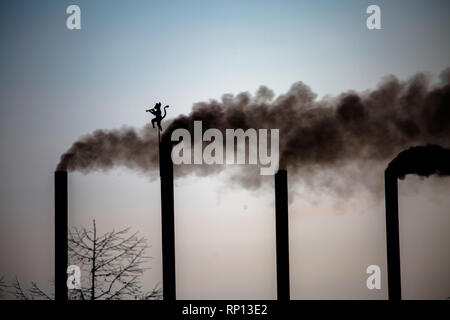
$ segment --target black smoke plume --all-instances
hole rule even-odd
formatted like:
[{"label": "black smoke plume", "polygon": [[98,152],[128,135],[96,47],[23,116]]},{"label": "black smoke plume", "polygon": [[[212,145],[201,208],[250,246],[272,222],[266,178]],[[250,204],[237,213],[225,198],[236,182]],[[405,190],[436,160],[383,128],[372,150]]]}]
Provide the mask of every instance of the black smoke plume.
[{"label": "black smoke plume", "polygon": [[441,176],[446,176],[450,175],[450,149],[446,149],[436,145],[428,145],[426,146],[420,146],[412,147],[399,153],[397,157],[389,163],[388,169],[393,173],[396,174],[398,178],[403,178],[408,174],[413,174],[427,177],[434,174]]},{"label": "black smoke plume", "polygon": [[[401,81],[393,76],[388,76],[381,81],[376,89],[359,92],[349,91],[332,98],[328,97],[318,100],[316,95],[308,86],[301,82],[294,83],[287,93],[275,97],[271,90],[262,85],[254,95],[244,92],[236,95],[226,94],[219,100],[195,103],[190,114],[180,116],[162,124],[166,128],[162,137],[163,141],[170,140],[171,132],[177,128],[187,128],[193,134],[193,120],[202,120],[204,129],[217,128],[223,131],[227,128],[256,128],[280,128],[280,167],[288,170],[290,176],[314,185],[321,184],[333,187],[350,167],[354,186],[358,180],[367,180],[370,170],[383,167],[399,152],[412,145],[435,144],[450,147],[450,68],[443,71],[437,84],[431,85],[429,80],[424,74],[418,73],[407,81]],[[80,138],[61,157],[58,170],[80,171],[105,170],[118,165],[143,171],[153,176],[158,167],[158,142],[155,129],[148,126],[140,130],[129,128],[114,130],[99,130]],[[246,167],[234,178],[245,185],[256,187],[260,184],[259,170]],[[220,169],[205,165],[176,166],[175,174],[179,176],[192,172],[205,175]],[[326,172],[338,173],[332,179]],[[345,190],[348,183],[342,183]]]}]

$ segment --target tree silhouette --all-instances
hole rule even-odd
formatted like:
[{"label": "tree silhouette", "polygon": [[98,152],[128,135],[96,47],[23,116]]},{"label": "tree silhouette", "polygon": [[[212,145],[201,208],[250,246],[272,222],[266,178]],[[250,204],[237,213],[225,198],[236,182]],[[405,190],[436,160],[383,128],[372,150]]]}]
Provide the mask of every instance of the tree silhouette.
[{"label": "tree silhouette", "polygon": [[70,299],[94,300],[103,299],[107,300],[130,299],[158,299],[162,297],[162,291],[156,287],[149,292],[143,292],[140,279],[144,271],[148,269],[145,264],[150,258],[144,254],[148,247],[146,238],[138,237],[137,232],[130,234],[128,228],[118,231],[113,231],[98,235],[96,224],[94,219],[92,229],[88,230],[84,228],[72,228],[68,236],[69,260],[71,264],[79,266],[81,271],[81,288],[69,290]]},{"label": "tree silhouette", "polygon": [[[144,254],[148,247],[146,238],[139,237],[137,232],[131,234],[129,228],[118,231],[112,231],[99,235],[97,231],[95,220],[94,219],[92,229],[80,228],[72,228],[68,235],[68,246],[69,264],[79,266],[81,273],[79,289],[69,289],[69,299],[78,300],[115,300],[124,299],[153,300],[162,298],[162,289],[156,286],[149,292],[144,292],[141,283],[141,277],[146,269],[150,269],[144,265],[151,259]],[[31,286],[27,288],[23,287],[17,277],[8,285],[2,276],[0,280],[0,299],[9,298],[21,300],[30,300],[41,299],[50,300],[54,299],[54,294],[48,294],[38,286],[35,282],[31,282]]]},{"label": "tree silhouette", "polygon": [[7,288],[8,287],[6,283],[5,284],[4,276],[1,276],[0,279],[0,299],[3,299],[5,295]]},{"label": "tree silhouette", "polygon": [[35,282],[31,282],[31,287],[27,289],[28,288],[23,288],[18,278],[16,276],[15,278],[10,286],[5,285],[5,287],[7,287],[11,288],[9,292],[15,299],[20,300],[29,300],[42,299],[49,300],[53,299],[52,297],[39,288]]}]

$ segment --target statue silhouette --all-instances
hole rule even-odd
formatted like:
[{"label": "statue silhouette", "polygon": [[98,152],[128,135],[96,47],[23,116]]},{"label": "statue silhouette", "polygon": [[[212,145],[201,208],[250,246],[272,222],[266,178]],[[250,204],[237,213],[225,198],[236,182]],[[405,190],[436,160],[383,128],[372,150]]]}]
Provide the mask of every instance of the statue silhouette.
[{"label": "statue silhouette", "polygon": [[156,117],[151,120],[152,126],[154,129],[155,127],[155,122],[157,125],[159,130],[162,131],[161,122],[166,116],[166,108],[170,107],[167,104],[164,108],[164,115],[162,115],[161,108],[161,103],[159,102],[155,104],[154,108],[146,110],[146,112],[150,112],[151,113]]}]

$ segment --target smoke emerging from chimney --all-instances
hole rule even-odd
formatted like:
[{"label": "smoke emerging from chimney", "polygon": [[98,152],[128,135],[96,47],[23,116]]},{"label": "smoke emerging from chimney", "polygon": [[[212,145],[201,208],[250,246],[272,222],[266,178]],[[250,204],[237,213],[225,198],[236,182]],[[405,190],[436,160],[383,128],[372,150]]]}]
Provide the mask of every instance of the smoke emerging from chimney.
[{"label": "smoke emerging from chimney", "polygon": [[420,146],[412,147],[399,153],[397,157],[389,164],[388,169],[392,171],[399,178],[403,179],[408,174],[413,174],[427,177],[431,175],[448,176],[450,175],[450,149],[446,149],[436,145],[428,145],[426,146]]},{"label": "smoke emerging from chimney", "polygon": [[[450,68],[441,72],[439,84],[431,85],[425,74],[417,74],[407,81],[401,81],[393,76],[386,77],[375,89],[362,92],[345,92],[336,97],[328,97],[318,100],[316,95],[308,86],[301,82],[294,83],[287,93],[275,97],[273,91],[262,85],[254,95],[244,92],[236,95],[226,94],[219,100],[195,103],[190,113],[165,122],[162,141],[170,140],[171,132],[177,128],[186,128],[193,134],[194,120],[202,120],[203,129],[216,128],[224,132],[228,128],[280,129],[280,168],[288,169],[289,175],[312,186],[323,186],[339,191],[340,186],[347,191],[350,178],[353,186],[361,183],[367,186],[371,185],[367,165],[383,168],[399,152],[412,145],[435,144],[450,147]],[[156,129],[147,126],[142,129],[124,128],[116,130],[99,130],[80,138],[62,155],[57,170],[79,171],[106,170],[116,166],[122,166],[148,173],[153,177],[158,167],[158,143]],[[247,187],[259,187],[262,181],[257,167],[247,165],[231,179]],[[181,176],[191,173],[206,175],[220,171],[224,166],[196,165],[175,166],[175,175]],[[353,172],[346,179],[347,172]]]}]

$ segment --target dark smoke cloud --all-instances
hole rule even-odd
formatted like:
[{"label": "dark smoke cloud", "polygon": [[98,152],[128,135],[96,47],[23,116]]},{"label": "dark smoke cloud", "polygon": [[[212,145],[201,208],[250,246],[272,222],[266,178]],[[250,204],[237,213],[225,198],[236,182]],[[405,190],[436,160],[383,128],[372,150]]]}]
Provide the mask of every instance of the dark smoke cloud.
[{"label": "dark smoke cloud", "polygon": [[87,172],[97,170],[107,170],[117,166],[125,166],[131,169],[149,172],[156,170],[158,162],[158,138],[154,129],[152,130],[151,126],[147,126],[143,129],[138,131],[133,128],[126,127],[114,130],[97,130],[90,134],[83,136],[70,147],[68,151],[63,154],[57,167],[57,170],[63,170]]},{"label": "dark smoke cloud", "polygon": [[399,153],[397,157],[389,164],[388,168],[400,178],[404,178],[407,174],[413,174],[427,177],[434,174],[441,176],[446,176],[450,175],[450,149],[446,149],[436,145],[428,145],[426,146],[420,146],[412,147]]},{"label": "dark smoke cloud", "polygon": [[[375,89],[360,93],[351,91],[343,93],[337,97],[318,100],[316,95],[308,86],[301,82],[293,84],[287,93],[276,97],[270,89],[262,86],[254,95],[244,92],[237,95],[226,94],[219,100],[195,103],[190,114],[180,116],[163,124],[167,129],[162,137],[163,141],[170,140],[171,132],[177,128],[187,128],[193,134],[193,120],[203,120],[203,129],[217,128],[223,131],[227,128],[280,128],[280,167],[288,169],[290,176],[314,185],[325,184],[329,187],[339,189],[336,181],[345,181],[339,186],[345,191],[348,187],[348,181],[330,178],[325,172],[334,173],[341,177],[345,174],[368,185],[370,173],[380,167],[384,169],[389,161],[399,152],[412,145],[435,144],[450,147],[450,68],[441,73],[439,83],[432,86],[425,74],[418,74],[407,81],[401,81],[393,76],[386,77]],[[139,131],[129,128],[107,131],[100,130],[79,139],[61,158],[57,169],[86,171],[109,168],[120,165],[150,173],[158,169],[157,139],[155,130],[148,126]],[[246,166],[233,179],[246,186],[258,187],[262,179],[256,166]],[[198,174],[209,174],[221,169],[214,166],[199,165],[175,166],[175,173],[179,176],[194,172]],[[326,177],[321,179],[312,178],[318,176]]]}]

